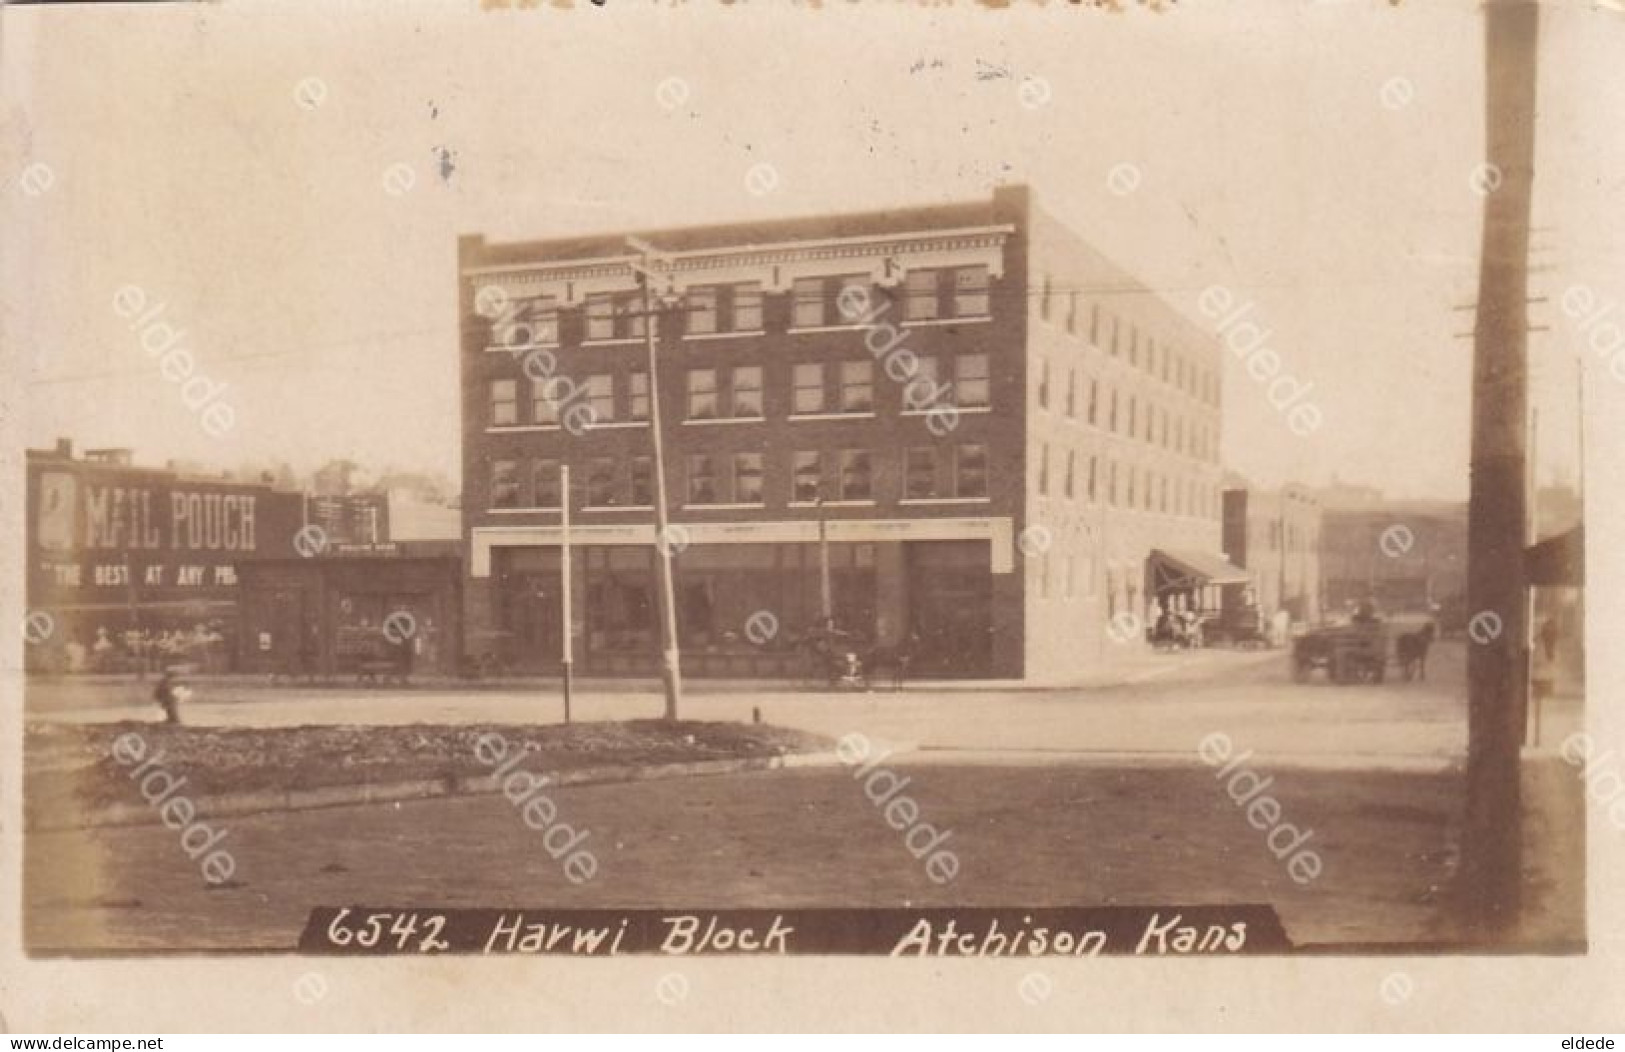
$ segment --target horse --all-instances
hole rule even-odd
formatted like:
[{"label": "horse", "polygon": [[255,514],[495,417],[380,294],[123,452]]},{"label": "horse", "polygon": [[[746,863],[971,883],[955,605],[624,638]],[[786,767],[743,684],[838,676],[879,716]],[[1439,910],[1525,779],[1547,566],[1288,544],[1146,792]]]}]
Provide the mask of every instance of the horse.
[{"label": "horse", "polygon": [[1427,655],[1435,636],[1435,626],[1430,623],[1417,629],[1400,634],[1395,638],[1396,654],[1403,678],[1407,681],[1414,679],[1425,680]]}]

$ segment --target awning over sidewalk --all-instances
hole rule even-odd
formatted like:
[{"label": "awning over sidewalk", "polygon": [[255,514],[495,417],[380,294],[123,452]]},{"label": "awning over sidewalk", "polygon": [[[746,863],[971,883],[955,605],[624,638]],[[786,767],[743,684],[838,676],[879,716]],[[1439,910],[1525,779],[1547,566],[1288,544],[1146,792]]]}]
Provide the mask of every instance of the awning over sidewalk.
[{"label": "awning over sidewalk", "polygon": [[1244,584],[1252,580],[1248,572],[1230,563],[1221,555],[1197,551],[1153,549],[1148,559],[1151,570],[1152,589],[1154,594],[1212,585]]}]

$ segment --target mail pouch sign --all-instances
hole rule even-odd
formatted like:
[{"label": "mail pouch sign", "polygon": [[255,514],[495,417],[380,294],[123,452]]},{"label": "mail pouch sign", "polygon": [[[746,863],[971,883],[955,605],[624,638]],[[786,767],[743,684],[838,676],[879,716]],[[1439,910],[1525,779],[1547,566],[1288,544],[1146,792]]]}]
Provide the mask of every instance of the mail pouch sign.
[{"label": "mail pouch sign", "polygon": [[281,533],[282,509],[271,507],[287,496],[262,487],[225,484],[190,483],[160,479],[103,481],[67,472],[41,472],[37,497],[35,527],[36,566],[47,588],[65,589],[123,587],[194,589],[235,585],[234,561],[257,552],[265,542],[265,515],[269,510],[274,533]]}]

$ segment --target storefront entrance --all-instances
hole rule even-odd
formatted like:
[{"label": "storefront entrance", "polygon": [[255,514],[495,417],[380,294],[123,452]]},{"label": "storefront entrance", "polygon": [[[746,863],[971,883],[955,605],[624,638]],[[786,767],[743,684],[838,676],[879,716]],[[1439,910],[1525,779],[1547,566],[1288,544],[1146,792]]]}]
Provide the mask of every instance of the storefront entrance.
[{"label": "storefront entrance", "polygon": [[916,644],[910,675],[948,678],[989,676],[992,668],[992,582],[989,545],[979,541],[948,541],[940,542],[913,542],[906,545],[909,622]]}]

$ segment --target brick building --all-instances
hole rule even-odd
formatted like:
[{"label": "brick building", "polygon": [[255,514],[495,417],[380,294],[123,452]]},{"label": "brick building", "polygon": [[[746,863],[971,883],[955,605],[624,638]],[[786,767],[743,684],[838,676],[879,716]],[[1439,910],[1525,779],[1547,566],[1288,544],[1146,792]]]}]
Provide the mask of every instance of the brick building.
[{"label": "brick building", "polygon": [[1321,560],[1322,508],[1313,490],[1301,485],[1287,485],[1275,490],[1237,488],[1224,490],[1223,547],[1230,562],[1249,571],[1252,601],[1267,621],[1284,608],[1293,623],[1315,623],[1321,616]]},{"label": "brick building", "polygon": [[[660,398],[670,511],[681,553],[675,559],[677,615],[685,671],[696,674],[780,674],[791,667],[790,642],[821,616],[820,522],[827,532],[836,623],[883,644],[914,637],[917,674],[1049,678],[1076,674],[1111,656],[1107,627],[1114,612],[1144,614],[1155,561],[1219,556],[1220,362],[1218,344],[1038,208],[1025,188],[1008,188],[984,200],[922,208],[641,234],[654,247],[658,391],[649,384],[637,256],[622,236],[490,245],[477,235],[459,240],[465,525],[469,550],[463,627],[470,654],[492,653],[519,668],[548,669],[560,651],[560,502],[571,500],[577,667],[589,673],[652,672],[657,665],[650,395]],[[559,491],[562,464],[570,465],[571,493]]]}]

